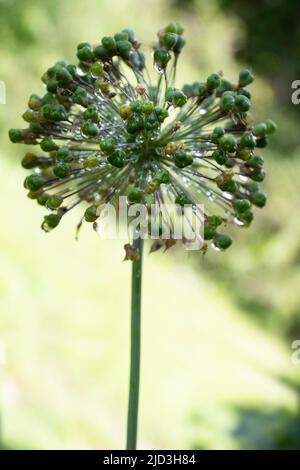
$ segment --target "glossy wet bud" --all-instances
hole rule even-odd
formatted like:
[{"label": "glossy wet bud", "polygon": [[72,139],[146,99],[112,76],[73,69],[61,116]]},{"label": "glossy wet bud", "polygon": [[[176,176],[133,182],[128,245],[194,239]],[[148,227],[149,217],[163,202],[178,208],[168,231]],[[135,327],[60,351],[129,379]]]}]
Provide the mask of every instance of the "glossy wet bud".
[{"label": "glossy wet bud", "polygon": [[110,36],[106,36],[102,38],[101,42],[104,48],[111,52],[115,52],[116,50],[116,42],[114,38]]},{"label": "glossy wet bud", "polygon": [[126,129],[128,133],[133,134],[134,134],[140,131],[144,128],[144,122],[143,118],[139,115],[135,114],[133,114],[128,118],[127,122]]},{"label": "glossy wet bud", "polygon": [[22,164],[23,168],[27,169],[31,169],[37,167],[38,165],[38,157],[32,153],[31,152],[27,152],[23,158],[22,160]]},{"label": "glossy wet bud", "polygon": [[254,81],[255,78],[251,71],[247,69],[244,69],[240,71],[239,76],[239,83],[238,81],[239,87],[244,87],[250,84]]},{"label": "glossy wet bud", "polygon": [[129,117],[132,113],[131,107],[126,104],[123,105],[121,105],[121,107],[119,109],[119,113],[121,117],[125,120],[129,118]]},{"label": "glossy wet bud", "polygon": [[253,130],[254,134],[258,137],[263,137],[265,136],[267,131],[267,127],[265,123],[260,123],[256,125],[255,125]]},{"label": "glossy wet bud", "polygon": [[249,175],[249,176],[253,181],[258,182],[262,182],[265,178],[265,172],[263,168],[253,168]]},{"label": "glossy wet bud", "polygon": [[9,132],[9,137],[12,143],[17,143],[21,142],[24,138],[23,130],[21,129],[10,129]]},{"label": "glossy wet bud", "polygon": [[261,167],[264,165],[264,158],[262,156],[258,155],[254,155],[246,162],[246,166],[249,166],[254,168]]},{"label": "glossy wet bud", "polygon": [[92,104],[94,105],[89,105],[87,109],[83,112],[83,119],[86,121],[91,121],[95,123],[98,123],[99,121],[99,117],[96,105]]},{"label": "glossy wet bud", "polygon": [[266,123],[266,133],[268,134],[272,134],[276,131],[277,127],[276,123],[275,122],[271,120],[267,120]]},{"label": "glossy wet bud", "polygon": [[45,138],[40,142],[40,146],[42,150],[46,152],[50,152],[58,149],[59,148],[58,146],[52,139],[48,138]]},{"label": "glossy wet bud", "polygon": [[237,146],[237,144],[236,140],[234,136],[230,134],[227,134],[220,138],[219,143],[220,149],[226,152],[232,153],[236,150]]},{"label": "glossy wet bud", "polygon": [[242,213],[249,209],[250,209],[251,205],[248,199],[238,199],[234,201],[233,204],[234,209],[239,213]]},{"label": "glossy wet bud", "polygon": [[251,200],[254,205],[261,208],[265,206],[266,204],[267,198],[265,194],[263,192],[257,191],[251,195]]},{"label": "glossy wet bud", "polygon": [[170,53],[165,49],[161,48],[159,48],[154,51],[154,61],[157,65],[158,67],[163,69],[166,68],[167,65],[171,57]]},{"label": "glossy wet bud", "polygon": [[63,86],[67,85],[71,82],[73,81],[72,75],[70,73],[67,68],[61,67],[60,69],[59,67],[56,73],[56,79],[59,85],[63,85]]},{"label": "glossy wet bud", "polygon": [[117,51],[122,58],[127,59],[129,58],[130,52],[132,49],[132,44],[127,40],[123,40],[125,41],[118,41],[116,44]]},{"label": "glossy wet bud", "polygon": [[142,104],[142,112],[147,115],[151,114],[151,113],[153,110],[154,106],[152,102],[150,101],[144,101]]},{"label": "glossy wet bud", "polygon": [[39,110],[42,105],[42,101],[38,95],[34,94],[32,94],[29,99],[28,103],[28,107],[33,110],[35,111]]},{"label": "glossy wet bud", "polygon": [[204,96],[207,92],[207,90],[206,83],[199,83],[197,89],[197,94],[200,96]]},{"label": "glossy wet bud", "polygon": [[116,151],[116,152],[110,155],[109,155],[107,159],[110,164],[118,168],[120,168],[124,167],[125,163],[125,156],[124,152],[120,151]]},{"label": "glossy wet bud", "polygon": [[170,181],[170,174],[168,170],[162,170],[158,172],[154,175],[154,181],[156,181],[160,184],[168,184]]},{"label": "glossy wet bud", "polygon": [[100,46],[96,46],[93,51],[93,54],[95,58],[99,59],[104,62],[110,59],[111,55],[109,51],[102,45],[98,45]]},{"label": "glossy wet bud", "polygon": [[42,193],[37,199],[38,204],[42,206],[45,206],[47,201],[49,198],[49,194],[45,193]]},{"label": "glossy wet bud", "polygon": [[163,38],[163,43],[167,50],[169,50],[173,49],[176,44],[178,39],[178,34],[169,32],[165,34]]},{"label": "glossy wet bud", "polygon": [[222,151],[218,149],[216,149],[212,154],[212,156],[218,164],[222,165],[225,164],[228,159],[227,154]]},{"label": "glossy wet bud", "polygon": [[256,143],[256,147],[259,148],[263,148],[267,146],[269,142],[268,138],[267,137],[264,137],[257,139]]},{"label": "glossy wet bud", "polygon": [[53,213],[44,217],[44,221],[42,224],[42,229],[47,232],[57,227],[62,217],[62,215],[57,213]]},{"label": "glossy wet bud", "polygon": [[36,122],[38,120],[37,113],[30,109],[28,109],[23,113],[22,117],[24,121],[29,123],[34,122]]},{"label": "glossy wet bud", "polygon": [[165,32],[167,33],[182,34],[183,30],[181,33],[178,33],[178,24],[176,23],[169,23],[164,29]]},{"label": "glossy wet bud", "polygon": [[64,162],[57,162],[55,166],[53,167],[53,171],[54,175],[61,179],[68,178],[70,175],[70,167]]},{"label": "glossy wet bud", "polygon": [[237,92],[237,95],[242,95],[246,97],[250,100],[251,99],[251,95],[250,91],[244,88],[240,88]]},{"label": "glossy wet bud", "polygon": [[217,90],[217,92],[218,96],[222,95],[225,91],[231,91],[233,88],[233,84],[229,81],[221,77],[220,85],[219,86]]},{"label": "glossy wet bud", "polygon": [[226,234],[219,234],[219,233],[215,235],[213,241],[214,245],[221,250],[225,250],[231,246],[232,242],[232,240],[230,236]]},{"label": "glossy wet bud", "polygon": [[245,132],[241,137],[239,141],[239,147],[241,148],[254,149],[256,144],[256,140],[252,133],[250,132]]},{"label": "glossy wet bud", "polygon": [[47,200],[46,205],[50,210],[54,210],[58,208],[62,203],[63,202],[63,198],[57,195],[51,195]]},{"label": "glossy wet bud", "polygon": [[129,36],[127,31],[123,30],[122,32],[118,33],[117,32],[114,36],[114,38],[116,42],[121,41],[127,41],[129,40]]},{"label": "glossy wet bud", "polygon": [[97,137],[99,133],[99,130],[96,124],[89,120],[89,121],[84,122],[81,128],[81,133],[88,137]]},{"label": "glossy wet bud", "polygon": [[221,78],[219,74],[215,73],[213,73],[207,78],[206,83],[207,89],[210,91],[214,90],[220,86],[221,82]]},{"label": "glossy wet bud", "polygon": [[251,104],[248,98],[243,95],[236,95],[234,103],[235,110],[239,112],[246,112],[250,109],[251,105]]},{"label": "glossy wet bud", "polygon": [[138,203],[142,202],[144,194],[142,190],[138,188],[133,188],[128,194],[128,201],[131,203]]},{"label": "glossy wet bud", "polygon": [[33,174],[26,177],[24,183],[24,187],[30,191],[34,192],[39,190],[44,186],[47,181],[45,178],[40,175],[34,174]]},{"label": "glossy wet bud", "polygon": [[192,164],[193,162],[193,158],[192,156],[187,154],[185,151],[181,150],[177,150],[175,156],[174,161],[175,165],[179,168],[184,168],[187,166]]},{"label": "glossy wet bud", "polygon": [[239,219],[243,221],[246,224],[250,224],[252,222],[253,218],[253,212],[249,209],[239,214]]},{"label": "glossy wet bud", "polygon": [[193,203],[193,202],[190,197],[186,194],[185,193],[181,193],[179,194],[178,194],[175,200],[175,204],[177,204],[181,206],[188,205],[192,205]]},{"label": "glossy wet bud", "polygon": [[108,154],[113,152],[115,150],[116,144],[116,140],[112,137],[106,137],[100,141],[100,148],[103,152]]},{"label": "glossy wet bud", "polygon": [[93,51],[91,46],[89,45],[85,45],[77,50],[77,56],[80,61],[84,62],[88,62],[92,60],[93,58]]},{"label": "glossy wet bud", "polygon": [[220,226],[223,222],[223,221],[222,217],[216,215],[212,215],[207,217],[207,223],[212,226],[215,227],[216,227]]},{"label": "glossy wet bud", "polygon": [[61,147],[57,150],[56,155],[56,157],[55,157],[57,161],[61,161],[65,162],[69,161],[71,157],[70,156],[70,152],[68,148],[66,147]]},{"label": "glossy wet bud", "polygon": [[91,66],[90,71],[92,75],[92,76],[97,78],[102,77],[104,72],[103,71],[103,66],[100,62],[96,62]]},{"label": "glossy wet bud", "polygon": [[181,36],[179,35],[175,46],[173,47],[173,51],[175,55],[179,55],[186,43],[185,39]]},{"label": "glossy wet bud", "polygon": [[84,107],[88,107],[88,99],[87,92],[84,88],[80,87],[77,87],[72,96],[72,99],[73,103],[78,104]]},{"label": "glossy wet bud", "polygon": [[235,99],[233,95],[234,94],[223,94],[223,95],[220,101],[220,107],[222,111],[227,112],[231,111],[234,107],[235,103]]},{"label": "glossy wet bud", "polygon": [[132,101],[130,105],[130,109],[134,112],[141,113],[142,111],[142,101],[138,100],[133,100],[135,101]]},{"label": "glossy wet bud", "polygon": [[181,107],[185,105],[187,101],[187,98],[185,94],[180,90],[175,90],[173,93],[172,99],[172,103],[174,107]]},{"label": "glossy wet bud", "polygon": [[218,143],[220,138],[224,136],[225,132],[223,128],[221,127],[215,127],[211,135],[211,141],[216,144]]},{"label": "glossy wet bud", "polygon": [[212,240],[216,233],[216,227],[208,224],[205,224],[203,234],[204,240]]},{"label": "glossy wet bud", "polygon": [[98,218],[99,216],[97,212],[98,209],[97,206],[93,205],[89,207],[85,210],[84,217],[85,221],[91,223],[95,222]]}]

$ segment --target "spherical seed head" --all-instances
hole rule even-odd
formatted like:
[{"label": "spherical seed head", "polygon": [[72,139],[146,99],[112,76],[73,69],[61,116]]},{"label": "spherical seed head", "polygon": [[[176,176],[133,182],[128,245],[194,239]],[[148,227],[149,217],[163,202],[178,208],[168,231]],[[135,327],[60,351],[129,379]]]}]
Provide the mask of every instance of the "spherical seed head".
[{"label": "spherical seed head", "polygon": [[[129,204],[144,203],[150,211],[150,204],[161,206],[172,201],[180,207],[188,205],[195,209],[196,204],[204,204],[204,237],[206,241],[201,252],[207,252],[207,241],[217,250],[225,250],[233,243],[229,236],[221,232],[223,226],[234,220],[239,225],[249,226],[253,218],[253,206],[263,208],[267,198],[258,185],[265,177],[263,157],[255,154],[256,147],[262,148],[268,144],[268,138],[276,129],[276,124],[270,120],[255,125],[250,113],[251,95],[247,87],[255,78],[249,69],[241,70],[237,84],[214,72],[205,79],[184,85],[183,89],[177,88],[174,80],[179,54],[185,44],[182,27],[177,23],[170,23],[158,31],[158,42],[154,45],[153,64],[158,76],[157,84],[150,86],[145,69],[145,56],[140,50],[140,44],[133,31],[127,29],[110,36],[106,36],[94,47],[87,41],[77,46],[78,65],[58,62],[47,70],[42,78],[46,91],[43,96],[31,95],[22,119],[29,125],[24,129],[11,129],[8,134],[12,142],[38,146],[37,152],[27,152],[21,166],[32,171],[24,183],[29,196],[49,211],[41,225],[44,230],[49,231],[56,227],[67,212],[79,204],[85,205],[83,219],[95,226],[100,213],[99,206],[106,203],[117,204],[119,196],[126,196]],[[172,232],[168,241],[159,240],[154,251],[162,246],[171,247],[175,243]],[[127,257],[133,260],[136,256],[128,244]]]}]

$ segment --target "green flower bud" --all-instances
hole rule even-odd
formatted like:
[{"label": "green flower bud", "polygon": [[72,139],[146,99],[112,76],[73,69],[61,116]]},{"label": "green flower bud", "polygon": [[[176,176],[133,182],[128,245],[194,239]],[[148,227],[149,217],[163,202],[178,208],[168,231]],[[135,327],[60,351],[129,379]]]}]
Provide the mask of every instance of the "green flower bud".
[{"label": "green flower bud", "polygon": [[216,234],[213,240],[214,245],[221,250],[225,250],[231,246],[232,242],[232,240],[230,236],[226,234]]},{"label": "green flower bud", "polygon": [[139,100],[135,100],[133,101],[132,101],[130,105],[130,109],[134,112],[141,113],[142,111],[142,102]]},{"label": "green flower bud", "polygon": [[102,77],[104,72],[103,71],[103,65],[101,63],[97,62],[96,62],[91,66],[90,71],[92,75],[92,76],[97,78]]},{"label": "green flower bud", "polygon": [[207,78],[206,85],[208,90],[210,91],[214,90],[220,86],[221,82],[221,78],[219,74],[215,73],[213,73]]},{"label": "green flower bud", "polygon": [[105,137],[104,139],[100,141],[100,148],[103,152],[108,154],[113,152],[114,151],[116,146],[116,142],[114,138],[112,137]]},{"label": "green flower bud", "polygon": [[177,55],[181,53],[181,51],[185,45],[186,43],[185,39],[181,36],[178,36],[178,38],[176,44],[173,48],[173,51],[175,55]]},{"label": "green flower bud", "polygon": [[266,133],[268,134],[272,134],[276,131],[277,127],[276,123],[275,122],[271,120],[267,120],[266,123]]},{"label": "green flower bud", "polygon": [[183,92],[179,90],[175,90],[173,93],[172,102],[174,107],[181,107],[185,105],[187,101],[187,97],[186,96]]},{"label": "green flower bud", "polygon": [[241,88],[237,91],[237,95],[242,95],[246,97],[250,100],[251,98],[251,92],[250,94],[249,90],[242,88]]},{"label": "green flower bud", "polygon": [[47,181],[45,178],[40,175],[36,174],[32,174],[32,175],[26,177],[24,183],[24,187],[30,191],[35,192],[42,188],[45,184]]},{"label": "green flower bud", "polygon": [[70,152],[68,148],[66,147],[61,147],[57,150],[56,155],[56,160],[59,161],[67,162],[68,161],[71,159],[70,156]]},{"label": "green flower bud", "polygon": [[56,79],[59,85],[60,85],[64,86],[69,84],[73,80],[72,76],[68,70],[66,69],[68,68],[61,67],[60,69],[59,67],[56,73]]},{"label": "green flower bud", "polygon": [[96,124],[89,120],[89,121],[84,122],[81,128],[82,133],[86,136],[91,137],[97,137],[99,133],[99,130]]},{"label": "green flower bud", "polygon": [[245,132],[241,137],[239,143],[239,145],[241,148],[254,149],[254,148],[256,144],[256,140],[252,133],[250,132]]},{"label": "green flower bud", "polygon": [[205,83],[199,83],[198,88],[198,95],[200,96],[204,96],[207,92],[207,88]]},{"label": "green flower bud", "polygon": [[251,202],[256,206],[261,208],[265,206],[266,204],[267,199],[265,194],[262,192],[258,191],[252,194],[251,195]]},{"label": "green flower bud", "polygon": [[77,50],[77,56],[80,61],[84,62],[88,62],[92,61],[93,57],[93,51],[91,46],[89,45],[85,45]]},{"label": "green flower bud", "polygon": [[132,114],[128,119],[126,127],[127,132],[131,134],[134,134],[140,131],[144,128],[144,121],[142,117],[136,114]]},{"label": "green flower bud", "polygon": [[234,201],[233,204],[234,209],[239,213],[242,213],[250,209],[251,205],[248,199],[238,199]]},{"label": "green flower bud", "polygon": [[98,218],[99,216],[97,212],[98,209],[97,206],[93,205],[89,207],[85,210],[84,217],[85,221],[91,223],[95,222]]},{"label": "green flower bud", "polygon": [[49,138],[45,138],[40,142],[40,146],[42,150],[46,152],[50,152],[58,149],[59,148],[57,144],[52,140]]},{"label": "green flower bud", "polygon": [[94,105],[89,105],[87,109],[83,112],[83,119],[86,121],[91,121],[95,123],[98,123],[99,121],[99,117],[96,105],[92,104]]},{"label": "green flower bud", "polygon": [[193,203],[189,196],[184,193],[180,193],[176,198],[175,200],[175,204],[177,204],[181,206],[188,205],[192,205]]},{"label": "green flower bud", "polygon": [[165,32],[168,33],[181,34],[183,33],[178,33],[178,24],[176,23],[169,23],[164,29]]},{"label": "green flower bud", "polygon": [[237,143],[235,138],[231,134],[227,134],[220,138],[219,143],[220,149],[226,152],[232,153],[236,150],[237,146]]},{"label": "green flower bud", "polygon": [[144,194],[142,190],[138,188],[133,188],[128,194],[128,201],[131,203],[138,203],[142,202]]},{"label": "green flower bud", "polygon": [[109,155],[107,159],[110,164],[118,168],[120,168],[124,167],[125,163],[125,156],[124,152],[120,151],[117,151],[111,155]]},{"label": "green flower bud", "polygon": [[166,50],[162,48],[161,48],[154,50],[154,61],[157,65],[159,67],[163,69],[166,68],[166,67],[168,63],[171,58],[170,53]]},{"label": "green flower bud", "polygon": [[51,93],[55,94],[57,91],[58,83],[56,79],[52,79],[47,82],[46,87],[48,92]]},{"label": "green flower bud", "polygon": [[256,125],[255,125],[253,130],[254,134],[258,137],[263,137],[265,136],[267,131],[267,127],[265,123],[260,123]]},{"label": "green flower bud", "polygon": [[212,154],[212,156],[218,164],[222,165],[225,164],[228,159],[227,155],[222,151],[218,149],[216,149]]},{"label": "green flower bud", "polygon": [[136,44],[137,40],[136,39],[135,34],[133,30],[129,29],[125,28],[127,29],[123,29],[122,32],[124,35],[127,34],[127,37],[129,41],[133,44]]},{"label": "green flower bud", "polygon": [[44,220],[42,224],[42,229],[47,232],[55,228],[59,223],[61,219],[62,215],[57,213],[53,213],[44,217]]},{"label": "green flower bud", "polygon": [[246,162],[246,166],[249,166],[255,168],[263,166],[264,162],[264,161],[263,157],[258,155],[254,155]]},{"label": "green flower bud", "polygon": [[233,95],[231,94],[223,94],[223,95],[220,101],[220,107],[222,111],[227,112],[231,111],[234,107],[235,103],[235,99]]},{"label": "green flower bud", "polygon": [[212,226],[217,228],[219,226],[223,223],[223,221],[222,217],[214,215],[212,216],[208,216],[207,219],[207,223]]},{"label": "green flower bud", "polygon": [[104,48],[111,52],[115,52],[116,50],[116,42],[114,38],[110,36],[105,36],[107,37],[103,37],[101,41]]},{"label": "green flower bud", "polygon": [[37,167],[38,165],[38,157],[30,152],[27,152],[23,158],[22,160],[22,164],[23,168],[27,169],[31,169]]},{"label": "green flower bud", "polygon": [[109,51],[102,45],[98,45],[100,46],[95,47],[93,51],[93,54],[94,58],[99,59],[104,62],[110,59],[111,56]]},{"label": "green flower bud", "polygon": [[54,210],[58,208],[62,203],[63,202],[63,198],[57,195],[51,195],[47,200],[46,205],[50,210]]},{"label": "green flower bud", "polygon": [[168,51],[174,48],[176,44],[178,39],[178,35],[175,33],[171,33],[169,32],[164,35],[163,40],[164,45]]},{"label": "green flower bud", "polygon": [[251,105],[251,104],[248,98],[243,95],[236,95],[234,104],[235,108],[238,112],[246,112],[250,109]]},{"label": "green flower bud", "polygon": [[268,138],[266,137],[261,138],[257,139],[256,143],[256,147],[259,148],[263,148],[267,146],[269,142]]},{"label": "green flower bud", "polygon": [[174,160],[175,165],[179,168],[183,168],[193,163],[193,158],[192,156],[187,154],[185,151],[181,150],[177,150]]},{"label": "green flower bud", "polygon": [[55,166],[53,167],[53,171],[54,175],[61,179],[68,178],[70,175],[70,167],[64,162],[57,162]]},{"label": "green flower bud", "polygon": [[49,198],[49,194],[45,193],[42,193],[37,199],[38,204],[42,206],[45,206],[47,202],[47,201]]},{"label": "green flower bud", "polygon": [[39,110],[42,105],[42,100],[37,96],[38,95],[32,94],[29,99],[28,103],[28,107],[34,111],[35,111]]},{"label": "green flower bud", "polygon": [[249,224],[252,222],[253,218],[253,212],[249,209],[239,214],[239,219],[248,225]]},{"label": "green flower bud", "polygon": [[255,78],[253,74],[248,69],[244,69],[240,71],[239,76],[239,87],[244,87],[250,84],[254,81]]},{"label": "green flower bud", "polygon": [[262,182],[265,178],[265,173],[264,169],[260,168],[253,168],[249,175],[250,178],[254,181],[258,182]]},{"label": "green flower bud", "polygon": [[147,115],[151,114],[151,113],[153,110],[154,106],[152,102],[150,101],[148,102],[146,101],[142,103],[142,112]]},{"label": "green flower bud", "polygon": [[72,99],[73,103],[78,104],[84,107],[88,107],[88,102],[87,91],[83,88],[81,87],[77,87],[72,96]]},{"label": "green flower bud", "polygon": [[114,36],[114,38],[116,42],[123,41],[127,41],[129,40],[129,36],[127,31],[124,30],[120,33],[116,33]]},{"label": "green flower bud", "polygon": [[203,237],[204,235],[204,240],[212,240],[216,233],[216,227],[214,226],[205,224],[204,226],[204,230]]},{"label": "green flower bud", "polygon": [[215,127],[211,135],[211,141],[216,144],[220,141],[219,140],[225,133],[224,129],[221,127]]},{"label": "green flower bud", "polygon": [[221,78],[220,84],[217,90],[217,93],[219,96],[226,91],[231,91],[233,88],[233,86],[231,82],[223,78]]},{"label": "green flower bud", "polygon": [[119,41],[116,43],[116,47],[119,54],[123,59],[128,59],[132,48],[132,44],[128,41],[124,40],[125,41]]},{"label": "green flower bud", "polygon": [[29,123],[34,122],[36,122],[38,118],[37,119],[37,114],[33,111],[31,109],[27,109],[23,114],[22,117],[24,121]]},{"label": "green flower bud", "polygon": [[162,170],[158,172],[153,176],[155,177],[152,179],[160,184],[166,184],[170,182],[170,174],[168,170]]},{"label": "green flower bud", "polygon": [[9,132],[9,137],[12,143],[18,143],[22,141],[23,141],[24,137],[23,130],[21,129],[10,129]]}]

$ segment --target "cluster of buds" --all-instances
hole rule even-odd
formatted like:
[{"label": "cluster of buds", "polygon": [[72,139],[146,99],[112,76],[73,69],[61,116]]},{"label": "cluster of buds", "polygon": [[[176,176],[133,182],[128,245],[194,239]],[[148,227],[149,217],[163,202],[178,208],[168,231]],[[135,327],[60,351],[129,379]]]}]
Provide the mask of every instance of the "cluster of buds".
[{"label": "cluster of buds", "polygon": [[127,29],[110,37],[103,37],[100,44],[80,43],[77,48],[78,65],[59,62],[47,70],[42,79],[47,91],[43,96],[31,95],[23,117],[29,126],[25,129],[10,129],[9,135],[12,142],[36,146],[39,150],[27,152],[22,161],[23,168],[33,170],[24,183],[29,196],[48,210],[41,227],[47,232],[57,226],[65,214],[80,203],[86,203],[83,218],[86,222],[96,224],[100,205],[116,202],[119,196],[126,196],[128,204],[143,203],[149,207],[153,204],[160,205],[172,201],[179,206],[203,204],[205,208],[204,219],[204,239],[219,251],[231,246],[232,239],[221,230],[229,221],[241,226],[249,226],[253,218],[252,206],[263,207],[267,198],[258,185],[265,177],[263,157],[255,153],[268,144],[268,137],[277,127],[272,120],[254,125],[250,112],[251,95],[247,88],[254,80],[252,73],[245,69],[240,72],[237,83],[226,80],[221,73],[213,73],[205,81],[185,85],[181,90],[175,87],[177,62],[185,42],[181,25],[172,22],[158,32],[158,40],[153,46],[153,63],[157,78],[153,84],[146,66],[145,56],[140,50],[141,45],[133,31]]}]

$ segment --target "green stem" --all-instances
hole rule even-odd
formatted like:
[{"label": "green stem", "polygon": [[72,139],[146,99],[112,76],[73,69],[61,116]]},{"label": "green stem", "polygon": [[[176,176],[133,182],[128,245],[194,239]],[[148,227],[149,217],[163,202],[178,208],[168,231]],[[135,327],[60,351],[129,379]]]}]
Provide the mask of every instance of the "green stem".
[{"label": "green stem", "polygon": [[131,345],[130,368],[129,400],[128,407],[127,436],[127,450],[136,450],[138,418],[139,387],[140,365],[140,350],[141,328],[141,296],[142,274],[143,239],[139,238],[136,238],[133,243],[134,247],[138,249],[140,254],[139,260],[133,262],[132,267],[132,287],[131,310]]}]

